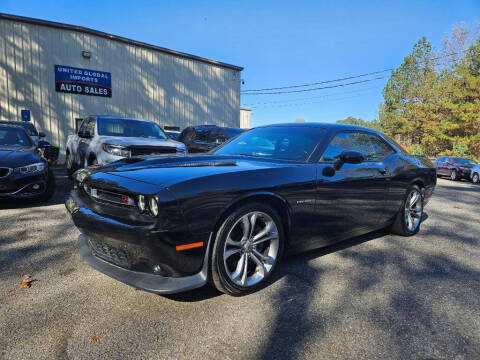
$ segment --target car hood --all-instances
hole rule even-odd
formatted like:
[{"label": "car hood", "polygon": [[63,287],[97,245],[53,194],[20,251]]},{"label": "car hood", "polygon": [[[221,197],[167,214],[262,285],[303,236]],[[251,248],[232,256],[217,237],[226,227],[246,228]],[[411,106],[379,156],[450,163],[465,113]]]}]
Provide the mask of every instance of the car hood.
[{"label": "car hood", "polygon": [[44,161],[35,152],[35,147],[28,148],[10,147],[4,147],[0,146],[0,167],[5,167],[12,168],[19,167]]},{"label": "car hood", "polygon": [[221,174],[236,172],[244,172],[272,168],[291,166],[296,166],[293,162],[245,156],[205,154],[200,155],[196,154],[194,155],[178,156],[157,156],[144,159],[138,158],[128,158],[117,161],[96,169],[91,177],[96,180],[100,180],[103,174],[113,175],[163,187],[168,187],[176,183],[187,181],[197,178],[206,177]]},{"label": "car hood", "polygon": [[128,146],[158,146],[179,148],[183,148],[185,144],[169,139],[156,139],[137,137],[125,137],[105,136],[101,136],[102,142],[113,145]]}]

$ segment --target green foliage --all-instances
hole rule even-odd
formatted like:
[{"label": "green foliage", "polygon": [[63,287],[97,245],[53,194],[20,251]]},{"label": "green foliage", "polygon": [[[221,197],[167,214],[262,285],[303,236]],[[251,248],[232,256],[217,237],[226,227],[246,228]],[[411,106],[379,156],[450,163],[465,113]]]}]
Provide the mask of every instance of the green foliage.
[{"label": "green foliage", "polygon": [[480,159],[480,38],[463,53],[452,66],[445,67],[442,71],[435,69],[439,59],[433,53],[431,45],[424,36],[414,46],[412,52],[405,57],[403,63],[393,72],[383,91],[384,100],[379,109],[379,122],[382,130],[413,151],[433,156],[441,154],[454,154],[460,156],[467,156]]},{"label": "green foliage", "polygon": [[379,130],[381,129],[380,123],[378,120],[368,121],[362,119],[349,116],[345,119],[336,121],[336,123],[341,124],[348,124],[366,127]]}]

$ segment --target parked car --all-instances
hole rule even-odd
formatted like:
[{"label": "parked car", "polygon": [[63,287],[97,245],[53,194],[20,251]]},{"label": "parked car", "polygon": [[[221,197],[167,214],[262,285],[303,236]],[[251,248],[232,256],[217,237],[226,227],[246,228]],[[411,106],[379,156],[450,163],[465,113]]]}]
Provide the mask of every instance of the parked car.
[{"label": "parked car", "polygon": [[215,148],[229,139],[238,135],[244,131],[244,129],[229,127],[221,127],[214,125],[203,125],[199,126],[191,126],[184,129],[178,138],[178,140],[184,143],[187,147],[189,153],[198,153],[207,152]]},{"label": "parked car", "polygon": [[448,176],[453,181],[462,179],[466,179],[470,180],[471,169],[475,166],[475,162],[471,160],[466,158],[446,156],[438,157],[434,162],[435,168],[436,166],[438,176]]},{"label": "parked car", "polygon": [[141,289],[162,294],[179,292],[203,286],[209,279],[220,291],[233,295],[247,294],[264,285],[274,272],[284,253],[294,253],[324,246],[381,228],[390,228],[396,234],[411,236],[419,231],[424,207],[433,193],[437,178],[435,169],[429,160],[410,156],[384,135],[374,130],[350,125],[308,123],[264,126],[247,131],[210,153],[173,157],[121,160],[103,167],[80,170],[75,174],[74,188],[65,204],[81,234],[78,244],[79,251],[89,265],[110,276]]},{"label": "parked car", "polygon": [[470,174],[472,182],[475,184],[479,184],[480,182],[480,164],[476,164],[471,170],[471,174]]},{"label": "parked car", "polygon": [[21,198],[33,198],[37,200],[46,201],[50,199],[54,193],[55,187],[55,177],[49,168],[48,163],[41,155],[39,149],[49,144],[41,140],[35,144],[23,127],[11,125],[0,125],[0,197]]},{"label": "parked car", "polygon": [[84,119],[79,128],[77,134],[69,136],[66,145],[66,164],[70,175],[77,169],[93,165],[103,165],[124,158],[135,156],[140,156],[166,154],[184,154],[186,150],[185,144],[169,139],[160,126],[151,121],[110,116],[89,116]]}]

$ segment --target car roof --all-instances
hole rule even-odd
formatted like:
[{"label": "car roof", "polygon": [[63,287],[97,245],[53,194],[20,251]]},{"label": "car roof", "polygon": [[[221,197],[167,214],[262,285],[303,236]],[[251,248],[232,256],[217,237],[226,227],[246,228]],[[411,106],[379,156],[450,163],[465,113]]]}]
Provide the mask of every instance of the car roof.
[{"label": "car roof", "polygon": [[34,125],[34,124],[30,122],[19,121],[7,120],[0,120],[0,124],[5,125],[10,125],[21,126],[31,124],[33,127]]},{"label": "car roof", "polygon": [[156,124],[156,122],[154,121],[143,119],[132,118],[126,117],[117,116],[107,115],[90,115],[86,117],[93,117],[97,119],[115,119],[130,120],[147,122]]},{"label": "car roof", "polygon": [[336,129],[341,130],[360,130],[367,131],[379,134],[381,134],[381,132],[371,128],[355,125],[345,124],[331,123],[309,122],[303,123],[284,123],[264,125],[258,127],[299,127],[322,128],[326,130]]},{"label": "car roof", "polygon": [[8,123],[4,123],[0,122],[0,127],[4,127],[11,128],[20,129],[25,132],[27,131],[20,125]]}]

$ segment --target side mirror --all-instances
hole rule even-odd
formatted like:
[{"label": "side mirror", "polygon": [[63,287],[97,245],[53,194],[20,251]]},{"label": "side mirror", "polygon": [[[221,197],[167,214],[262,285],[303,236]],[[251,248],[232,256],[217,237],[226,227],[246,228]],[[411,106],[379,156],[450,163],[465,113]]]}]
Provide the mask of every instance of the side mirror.
[{"label": "side mirror", "polygon": [[47,135],[43,132],[39,132],[38,134],[39,138],[45,138],[46,136]]},{"label": "side mirror", "polygon": [[46,148],[50,146],[50,143],[46,141],[40,140],[37,143],[37,148]]},{"label": "side mirror", "polygon": [[79,137],[84,138],[90,138],[92,137],[89,130],[79,130],[78,135]]},{"label": "side mirror", "polygon": [[354,164],[358,164],[363,162],[364,158],[363,154],[357,151],[353,151],[349,150],[348,151],[344,151],[340,154],[339,158],[335,164],[334,166],[335,170],[339,170],[345,163]]}]

